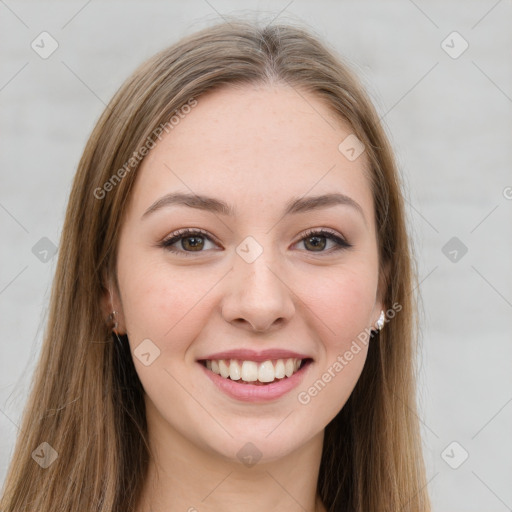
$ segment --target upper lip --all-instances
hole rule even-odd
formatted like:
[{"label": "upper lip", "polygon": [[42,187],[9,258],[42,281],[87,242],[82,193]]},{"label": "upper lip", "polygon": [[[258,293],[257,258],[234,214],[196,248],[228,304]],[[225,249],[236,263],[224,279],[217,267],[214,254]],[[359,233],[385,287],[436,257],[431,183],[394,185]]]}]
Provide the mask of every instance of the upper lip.
[{"label": "upper lip", "polygon": [[259,362],[270,360],[294,358],[301,359],[312,359],[311,356],[288,350],[280,349],[269,349],[261,351],[256,351],[248,349],[237,349],[214,353],[198,359],[199,361],[204,360],[221,360],[219,359],[227,360],[231,359],[244,360]]}]

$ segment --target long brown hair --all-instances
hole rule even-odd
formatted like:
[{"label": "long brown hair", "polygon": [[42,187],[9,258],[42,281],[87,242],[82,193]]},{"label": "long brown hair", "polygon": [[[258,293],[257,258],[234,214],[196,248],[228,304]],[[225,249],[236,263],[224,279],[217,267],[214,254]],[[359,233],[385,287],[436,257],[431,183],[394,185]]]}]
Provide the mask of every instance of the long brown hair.
[{"label": "long brown hair", "polygon": [[[132,156],[157,138],[158,127],[166,126],[192,98],[199,102],[201,94],[230,84],[283,83],[323,99],[335,115],[349,123],[357,137],[364,143],[369,164],[368,175],[374,200],[384,305],[400,304],[401,310],[372,341],[360,379],[345,406],[326,428],[318,485],[319,495],[329,511],[378,512],[429,512],[415,392],[417,324],[416,267],[408,235],[401,184],[390,145],[374,108],[360,84],[340,58],[306,30],[288,25],[272,25],[262,28],[245,21],[233,20],[199,31],[152,57],[138,68],[113,97],[90,136],[77,169],[64,222],[45,336],[0,503],[2,512],[113,512],[132,512],[137,504],[148,465],[149,451],[142,386],[135,370],[127,342],[116,344],[100,304],[109,278],[117,285],[115,265],[120,228],[140,162]],[[57,453],[57,460],[45,468],[35,462],[38,456],[51,462],[51,450],[46,443]]]}]

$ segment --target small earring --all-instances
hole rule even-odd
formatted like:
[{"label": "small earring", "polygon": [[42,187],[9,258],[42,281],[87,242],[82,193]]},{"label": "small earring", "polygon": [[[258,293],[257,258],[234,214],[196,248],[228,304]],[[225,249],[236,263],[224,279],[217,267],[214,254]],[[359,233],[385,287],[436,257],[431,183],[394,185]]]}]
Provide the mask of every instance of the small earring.
[{"label": "small earring", "polygon": [[[117,331],[118,324],[118,320],[117,322],[116,316],[119,313],[117,311],[113,310],[108,317],[110,322],[114,324],[111,328],[112,332],[115,336],[118,342],[120,347],[123,347],[123,343],[119,336],[118,329]],[[109,292],[111,300],[111,305],[113,305],[113,295],[111,290],[109,287]]]},{"label": "small earring", "polygon": [[382,309],[379,318],[376,323],[376,326],[379,332],[383,328],[385,321],[385,315],[383,310]]},{"label": "small earring", "polygon": [[115,319],[115,315],[119,314],[118,313],[117,311],[111,311],[113,312],[109,315],[109,319],[112,323],[113,321],[112,332],[115,336],[120,347],[123,348],[123,343],[119,335],[119,333],[117,329],[118,325],[117,319],[116,321]]},{"label": "small earring", "polygon": [[117,326],[118,328],[118,323],[114,316],[118,314],[118,312],[116,311],[112,311],[109,316],[108,318],[111,323],[113,323],[112,330],[114,333],[114,334],[118,335]]}]

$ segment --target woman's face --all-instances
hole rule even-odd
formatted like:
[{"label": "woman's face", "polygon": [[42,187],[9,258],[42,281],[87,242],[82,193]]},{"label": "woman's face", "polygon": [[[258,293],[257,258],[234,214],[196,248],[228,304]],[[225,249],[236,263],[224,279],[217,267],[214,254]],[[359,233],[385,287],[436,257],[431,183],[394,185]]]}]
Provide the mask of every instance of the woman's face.
[{"label": "woman's face", "polygon": [[[366,358],[367,346],[358,341],[359,351],[352,342],[375,323],[382,308],[378,293],[378,259],[372,195],[363,169],[367,163],[364,151],[359,157],[352,138],[339,145],[353,131],[334,117],[325,105],[309,93],[282,86],[247,86],[218,90],[197,98],[197,104],[149,152],[140,168],[122,228],[118,250],[119,297],[116,293],[114,306],[120,313],[120,332],[127,332],[135,366],[145,391],[150,431],[182,437],[203,451],[235,460],[251,450],[264,461],[285,456],[319,435],[344,405],[359,378]],[[171,240],[178,230],[193,230],[180,239]],[[290,377],[295,368],[293,358],[305,360],[300,369]],[[315,198],[339,193],[341,201]],[[203,362],[213,360],[211,371]],[[168,199],[179,193],[180,201]]]}]

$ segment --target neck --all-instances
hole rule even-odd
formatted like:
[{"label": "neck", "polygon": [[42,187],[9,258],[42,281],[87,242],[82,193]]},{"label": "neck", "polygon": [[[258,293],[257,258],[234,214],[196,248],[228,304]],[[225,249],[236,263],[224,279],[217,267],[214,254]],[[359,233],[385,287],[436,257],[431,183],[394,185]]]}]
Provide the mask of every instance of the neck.
[{"label": "neck", "polygon": [[162,421],[158,424],[148,424],[151,455],[148,471],[136,512],[238,512],[242,503],[244,512],[259,512],[263,510],[270,512],[327,512],[316,492],[323,442],[323,431],[292,452],[276,460],[268,460],[264,457],[254,465],[249,467],[218,452],[209,447],[200,447]]}]

